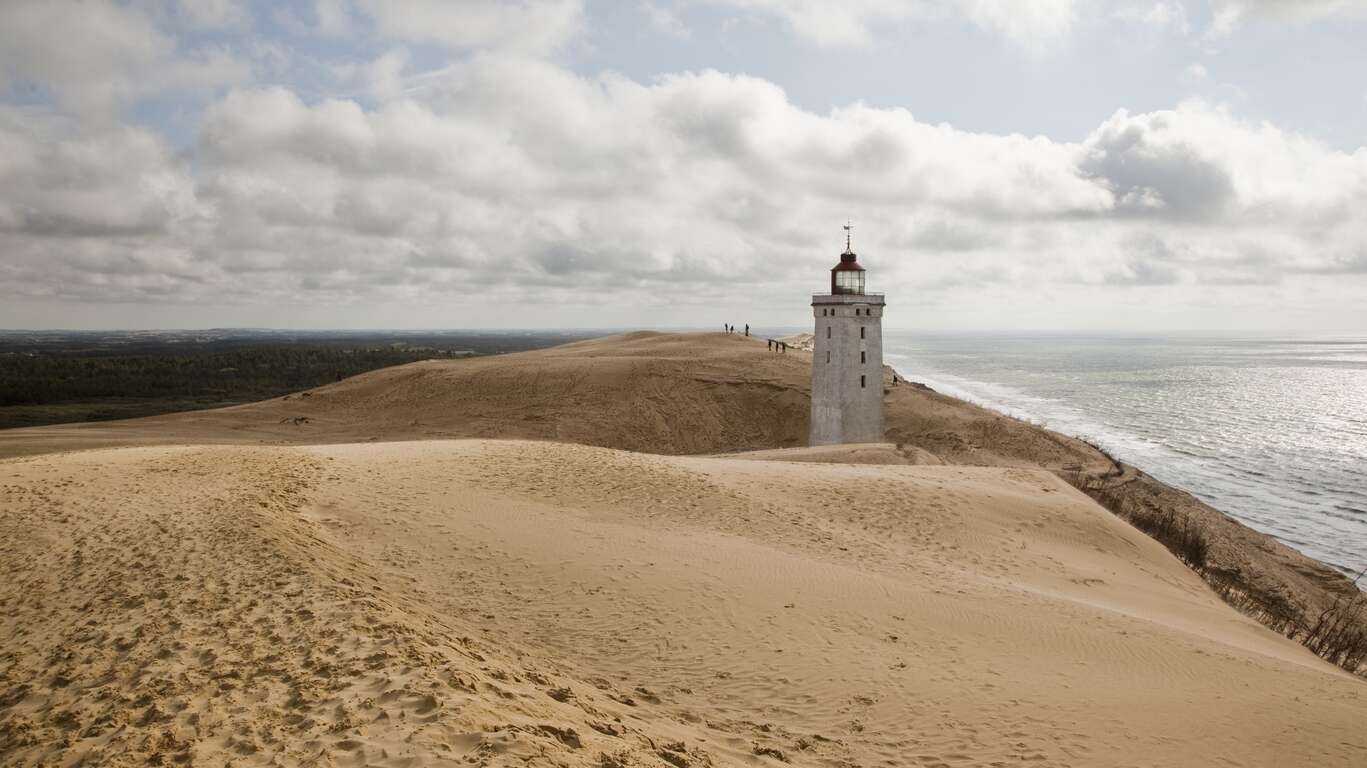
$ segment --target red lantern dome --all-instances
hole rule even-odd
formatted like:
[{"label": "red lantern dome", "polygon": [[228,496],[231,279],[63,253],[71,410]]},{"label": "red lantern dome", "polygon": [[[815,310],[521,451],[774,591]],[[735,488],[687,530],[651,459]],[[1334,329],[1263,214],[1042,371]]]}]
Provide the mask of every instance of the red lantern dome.
[{"label": "red lantern dome", "polygon": [[852,226],[847,223],[844,227],[847,234],[846,250],[841,254],[840,261],[831,271],[831,294],[861,295],[865,294],[865,270],[857,261],[857,255],[851,250],[850,237]]}]

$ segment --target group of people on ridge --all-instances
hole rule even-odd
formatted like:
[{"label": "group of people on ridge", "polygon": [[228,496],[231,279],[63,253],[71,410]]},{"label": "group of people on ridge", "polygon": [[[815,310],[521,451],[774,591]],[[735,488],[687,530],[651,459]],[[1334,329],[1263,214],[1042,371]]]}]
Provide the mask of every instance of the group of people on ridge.
[{"label": "group of people on ridge", "polygon": [[[787,343],[772,339],[767,339],[768,348],[772,351],[787,353]],[[724,323],[723,327],[725,332],[729,334],[737,333],[734,325]],[[744,336],[750,337],[750,326],[746,323],[743,330]]]}]

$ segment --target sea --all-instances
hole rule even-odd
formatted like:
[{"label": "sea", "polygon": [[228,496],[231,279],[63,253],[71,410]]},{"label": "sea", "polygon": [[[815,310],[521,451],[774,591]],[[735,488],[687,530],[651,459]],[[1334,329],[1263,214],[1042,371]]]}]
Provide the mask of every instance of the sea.
[{"label": "sea", "polygon": [[1231,516],[1353,576],[1367,566],[1367,338],[1273,338],[930,334],[888,330],[884,337],[885,361],[910,380],[922,382],[939,391],[1089,441],[1167,483],[1190,492]]}]

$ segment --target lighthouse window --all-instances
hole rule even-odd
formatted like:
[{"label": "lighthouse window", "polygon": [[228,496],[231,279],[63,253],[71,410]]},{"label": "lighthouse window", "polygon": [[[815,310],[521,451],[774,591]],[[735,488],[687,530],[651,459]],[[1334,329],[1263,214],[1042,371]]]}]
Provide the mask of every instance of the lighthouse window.
[{"label": "lighthouse window", "polygon": [[831,354],[829,350],[826,353],[826,363],[830,364],[830,360]]},{"label": "lighthouse window", "polygon": [[866,353],[865,351],[861,351],[861,364],[867,363],[866,362]]},{"label": "lighthouse window", "polygon": [[826,335],[828,339],[831,338],[831,327],[827,325],[827,333]]},{"label": "lighthouse window", "polygon": [[865,328],[861,326],[860,331],[860,337],[861,339],[865,338]]},{"label": "lighthouse window", "polygon": [[861,388],[866,388],[866,376],[861,374],[860,379],[860,384]]}]

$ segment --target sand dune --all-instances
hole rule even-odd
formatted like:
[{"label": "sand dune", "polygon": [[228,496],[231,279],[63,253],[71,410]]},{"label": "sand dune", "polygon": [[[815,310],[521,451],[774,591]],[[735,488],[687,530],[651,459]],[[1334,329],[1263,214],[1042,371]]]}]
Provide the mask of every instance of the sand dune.
[{"label": "sand dune", "polygon": [[[809,413],[810,353],[769,353],[763,340],[735,335],[638,332],[524,353],[457,360],[435,360],[379,370],[306,392],[242,406],[130,420],[0,431],[0,457],[96,447],[178,443],[287,444],[493,437],[550,440],[665,454],[719,453],[806,446]],[[1089,446],[909,385],[889,386],[887,407],[890,439],[912,443],[955,463],[1111,469],[1111,462]]]},{"label": "sand dune", "polygon": [[1054,471],[1082,472],[1212,517],[1218,561],[1284,591],[1331,583],[1323,568],[1079,442],[910,385],[887,386],[888,444],[805,448],[808,356],[769,354],[762,342],[737,336],[634,334],[532,353],[400,366],[262,404],[142,420],[0,432],[0,517],[0,765],[720,765],[1367,766],[1367,685],[1232,610],[1163,548],[1065,484]]},{"label": "sand dune", "polygon": [[[639,332],[524,353],[460,360],[430,361],[375,371],[311,391],[237,407],[132,420],[0,431],[0,457],[114,446],[217,443],[282,445],[453,438],[517,438],[560,441],[663,454],[709,454],[804,447],[808,432],[810,354],[793,349],[784,355],[770,352],[762,339],[716,333],[678,334]],[[915,454],[915,462],[1048,469],[1102,478],[1101,487],[1115,487],[1136,504],[1177,511],[1206,531],[1211,544],[1209,569],[1266,607],[1295,605],[1314,615],[1337,595],[1354,591],[1342,574],[1236,522],[1184,492],[1169,487],[1132,468],[1117,464],[1088,444],[910,384],[892,385],[890,371],[885,377],[886,439],[897,446],[881,458],[896,463]]]},{"label": "sand dune", "polygon": [[4,657],[0,742],[6,764],[491,765],[1262,765],[1360,766],[1367,760],[1367,686],[1228,609],[1168,553],[1047,472],[996,468],[855,465],[658,456],[544,442],[431,441],[291,448],[193,447],[127,449],[12,460],[1,465]]}]

